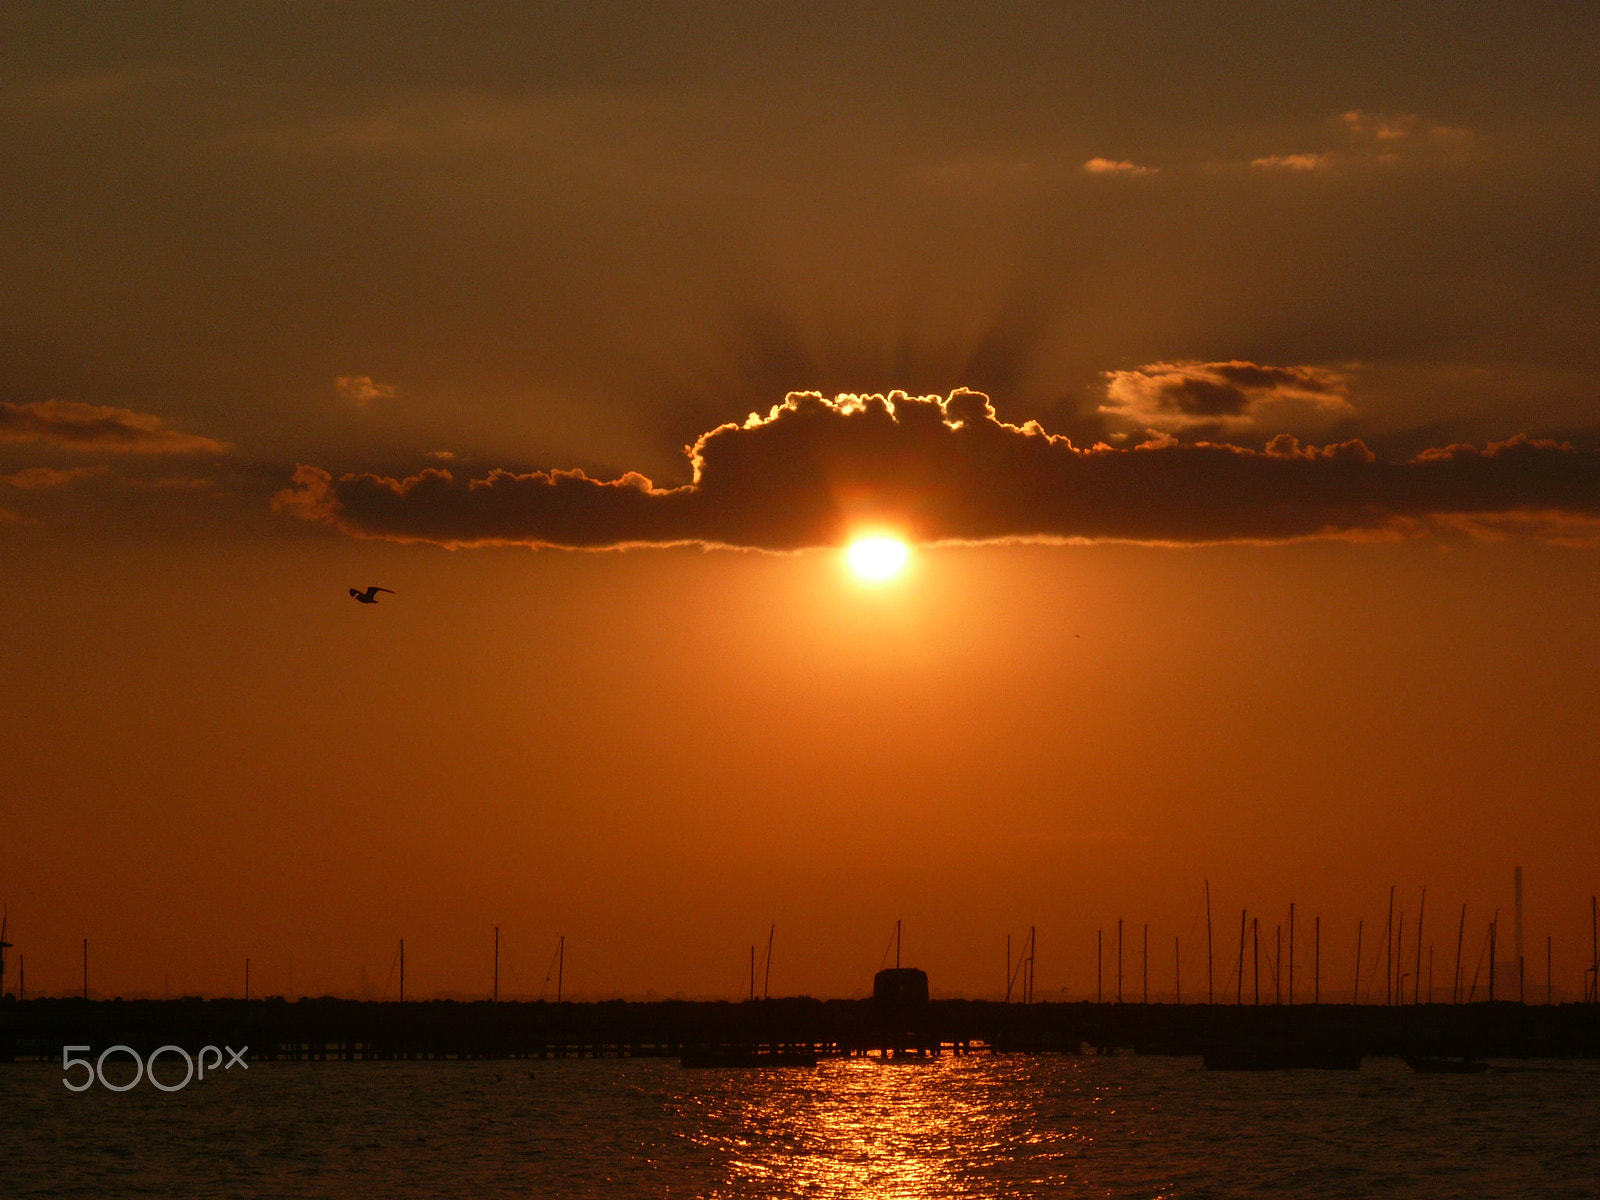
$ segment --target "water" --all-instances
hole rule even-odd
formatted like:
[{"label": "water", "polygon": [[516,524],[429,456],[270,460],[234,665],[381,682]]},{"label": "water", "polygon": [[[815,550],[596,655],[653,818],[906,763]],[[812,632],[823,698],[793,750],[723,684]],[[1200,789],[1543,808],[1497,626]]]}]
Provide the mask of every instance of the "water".
[{"label": "water", "polygon": [[973,1057],[924,1064],[833,1061],[812,1070],[688,1071],[672,1060],[254,1064],[165,1095],[142,1084],[126,1094],[66,1092],[59,1065],[0,1065],[0,1197],[677,1197],[1372,1197],[1600,1197],[1600,1062],[1559,1063],[1473,1076],[1417,1076],[1397,1060],[1368,1059],[1362,1073],[1208,1073],[1196,1059]]}]

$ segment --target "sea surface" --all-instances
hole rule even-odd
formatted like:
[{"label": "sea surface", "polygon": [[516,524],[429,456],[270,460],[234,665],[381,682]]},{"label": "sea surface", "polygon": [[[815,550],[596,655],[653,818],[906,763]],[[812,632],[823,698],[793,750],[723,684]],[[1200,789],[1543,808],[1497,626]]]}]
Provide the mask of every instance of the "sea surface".
[{"label": "sea surface", "polygon": [[1479,1076],[1414,1075],[1400,1060],[1368,1058],[1362,1072],[1217,1073],[1188,1058],[973,1056],[925,1062],[826,1061],[815,1069],[686,1070],[670,1059],[612,1060],[260,1063],[215,1074],[168,1095],[142,1083],[126,1093],[66,1091],[59,1063],[0,1065],[0,1198],[43,1197],[1226,1197],[1600,1197],[1600,1062],[1508,1063]]}]

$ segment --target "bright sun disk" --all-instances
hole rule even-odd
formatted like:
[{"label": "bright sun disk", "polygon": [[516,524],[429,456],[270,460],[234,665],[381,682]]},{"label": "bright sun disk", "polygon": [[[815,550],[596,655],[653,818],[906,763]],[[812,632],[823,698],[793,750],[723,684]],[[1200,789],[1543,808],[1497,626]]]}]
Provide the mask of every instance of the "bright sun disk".
[{"label": "bright sun disk", "polygon": [[858,539],[850,544],[847,550],[847,559],[853,572],[862,579],[875,582],[887,580],[900,572],[908,562],[909,550],[905,542],[892,537],[882,536],[872,536]]}]

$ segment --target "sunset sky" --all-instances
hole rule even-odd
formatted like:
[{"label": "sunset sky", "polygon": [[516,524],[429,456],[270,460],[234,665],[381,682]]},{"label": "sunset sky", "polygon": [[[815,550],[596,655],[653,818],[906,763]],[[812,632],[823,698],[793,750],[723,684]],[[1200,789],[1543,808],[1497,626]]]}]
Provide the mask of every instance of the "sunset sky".
[{"label": "sunset sky", "polygon": [[[1150,923],[1152,992],[1171,993],[1176,936],[1187,995],[1204,988],[1204,880],[1213,889],[1219,989],[1237,957],[1238,915],[1322,917],[1325,988],[1349,990],[1360,918],[1367,976],[1393,884],[1412,925],[1423,886],[1436,989],[1448,991],[1462,902],[1469,961],[1524,867],[1530,991],[1542,999],[1549,934],[1557,991],[1578,992],[1600,872],[1595,736],[1600,703],[1600,13],[1579,4],[590,4],[9,6],[0,21],[0,889],[31,993],[78,989],[85,937],[97,994],[238,993],[250,957],[253,993],[382,995],[404,936],[409,995],[487,995],[495,924],[502,928],[502,994],[537,996],[561,934],[569,995],[738,996],[774,922],[773,992],[863,995],[897,920],[938,995],[1000,993],[1006,941],[1039,927],[1038,996],[1093,996],[1096,930],[1126,919],[1125,992],[1138,991],[1140,930]],[[909,545],[905,568],[875,582],[852,570],[844,548],[871,533]]]}]

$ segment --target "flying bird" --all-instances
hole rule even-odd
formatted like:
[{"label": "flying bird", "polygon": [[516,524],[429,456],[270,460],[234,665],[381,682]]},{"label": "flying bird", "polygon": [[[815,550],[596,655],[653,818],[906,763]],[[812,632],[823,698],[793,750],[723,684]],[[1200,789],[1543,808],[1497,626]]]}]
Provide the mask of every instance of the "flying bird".
[{"label": "flying bird", "polygon": [[353,588],[349,588],[349,594],[359,602],[365,604],[373,604],[377,603],[376,593],[383,592],[395,594],[392,589],[375,586],[370,586],[363,592]]}]

